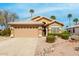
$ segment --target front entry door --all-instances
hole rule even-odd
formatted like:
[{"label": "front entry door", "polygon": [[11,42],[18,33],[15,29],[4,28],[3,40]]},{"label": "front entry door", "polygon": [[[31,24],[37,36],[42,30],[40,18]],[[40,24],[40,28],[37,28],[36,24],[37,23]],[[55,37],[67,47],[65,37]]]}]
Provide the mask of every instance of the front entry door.
[{"label": "front entry door", "polygon": [[43,27],[43,36],[46,36],[46,27]]}]

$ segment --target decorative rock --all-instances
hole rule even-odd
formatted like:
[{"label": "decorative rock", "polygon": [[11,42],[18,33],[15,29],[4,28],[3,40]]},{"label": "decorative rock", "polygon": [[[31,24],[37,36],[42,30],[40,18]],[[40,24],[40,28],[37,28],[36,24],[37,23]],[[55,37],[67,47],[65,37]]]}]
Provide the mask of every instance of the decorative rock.
[{"label": "decorative rock", "polygon": [[51,48],[52,53],[55,49],[53,48]]},{"label": "decorative rock", "polygon": [[75,47],[75,51],[79,51],[79,47]]},{"label": "decorative rock", "polygon": [[13,38],[14,36],[12,33],[10,37]]},{"label": "decorative rock", "polygon": [[71,40],[75,40],[79,41],[79,36],[77,35],[72,35],[71,38]]}]

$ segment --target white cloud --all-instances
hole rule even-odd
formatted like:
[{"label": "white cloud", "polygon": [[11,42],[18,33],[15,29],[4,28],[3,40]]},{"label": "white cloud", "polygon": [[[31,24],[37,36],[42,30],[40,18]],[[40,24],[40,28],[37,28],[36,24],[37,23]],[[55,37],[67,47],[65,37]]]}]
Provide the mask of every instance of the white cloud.
[{"label": "white cloud", "polygon": [[[31,8],[35,10],[35,14],[34,15],[44,14],[45,13],[54,11],[52,12],[56,11],[54,12],[59,11],[64,11],[65,10],[71,12],[71,11],[76,9],[77,7],[78,9],[79,4],[74,4],[70,3],[68,4],[57,4],[55,7],[53,3],[53,7],[51,7],[52,5],[51,6],[47,6],[39,7],[39,5],[37,6],[33,6],[33,7],[29,4],[16,4],[12,6],[8,6],[7,9],[11,11],[16,12],[20,14],[20,17],[22,14],[22,17],[26,17],[24,16],[28,17],[31,15],[29,15],[29,11],[27,11]],[[50,4],[49,3],[49,5],[50,5]],[[19,11],[21,12],[18,12]]]},{"label": "white cloud", "polygon": [[69,8],[61,7],[46,7],[48,8],[43,8],[39,10],[38,11],[37,9],[35,14],[39,14],[48,12],[60,10],[68,9]]},{"label": "white cloud", "polygon": [[62,10],[66,11],[64,10],[71,11],[77,9],[78,9],[79,5],[79,4],[71,3],[67,4],[65,4],[59,5],[55,7],[48,7],[40,8],[38,11],[37,9],[35,14],[40,14],[49,12],[54,11],[58,11],[56,10],[64,11]]}]

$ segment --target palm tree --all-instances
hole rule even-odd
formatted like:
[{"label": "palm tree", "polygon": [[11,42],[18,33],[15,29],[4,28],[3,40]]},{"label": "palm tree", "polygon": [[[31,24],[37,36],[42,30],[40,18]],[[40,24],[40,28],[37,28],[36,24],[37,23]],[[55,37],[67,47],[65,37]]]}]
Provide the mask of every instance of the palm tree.
[{"label": "palm tree", "polygon": [[31,9],[29,11],[31,15],[31,19],[32,18],[34,11],[35,10]]},{"label": "palm tree", "polygon": [[55,16],[51,16],[50,18],[55,20],[57,18]]},{"label": "palm tree", "polygon": [[76,18],[72,21],[75,22],[76,25],[79,20],[78,19],[78,18]]},{"label": "palm tree", "polygon": [[67,16],[69,19],[69,26],[71,26],[71,20],[72,14],[68,14],[68,16]]}]

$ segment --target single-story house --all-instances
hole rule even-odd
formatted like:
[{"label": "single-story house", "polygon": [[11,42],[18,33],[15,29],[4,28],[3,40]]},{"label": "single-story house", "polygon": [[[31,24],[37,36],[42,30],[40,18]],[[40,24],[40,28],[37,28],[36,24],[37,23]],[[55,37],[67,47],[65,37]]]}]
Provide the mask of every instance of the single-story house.
[{"label": "single-story house", "polygon": [[33,37],[46,36],[50,31],[50,33],[53,32],[57,32],[58,33],[62,31],[62,27],[64,26],[63,23],[57,22],[59,21],[49,19],[45,17],[39,16],[33,18],[29,21],[21,22],[23,21],[15,22],[9,22],[8,24],[10,25],[12,36],[17,37]]},{"label": "single-story house", "polygon": [[79,24],[75,25],[72,26],[67,28],[68,31],[72,34],[74,34],[79,35]]}]

